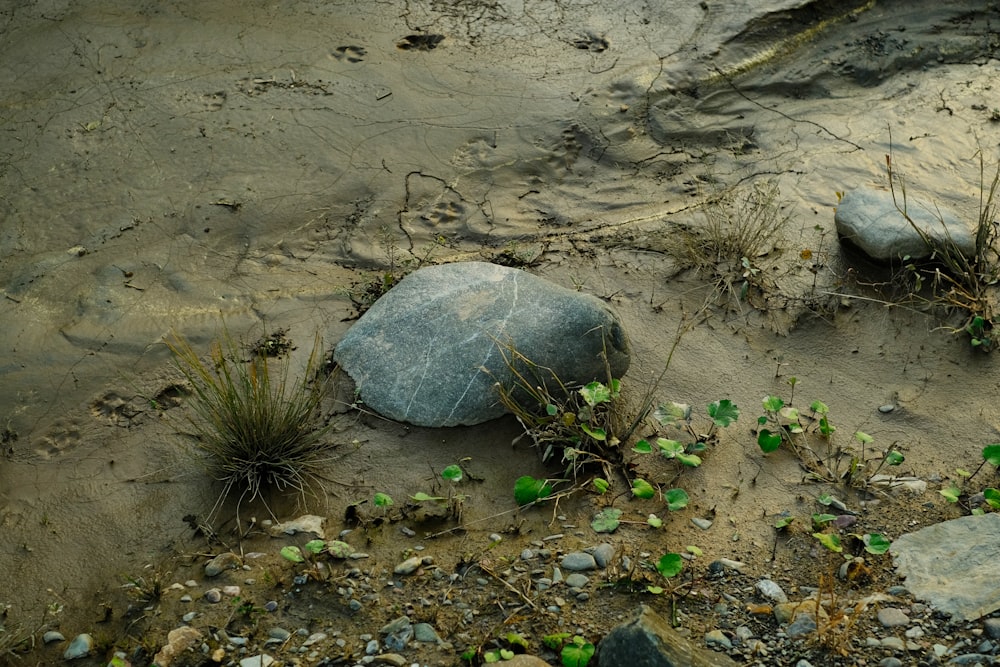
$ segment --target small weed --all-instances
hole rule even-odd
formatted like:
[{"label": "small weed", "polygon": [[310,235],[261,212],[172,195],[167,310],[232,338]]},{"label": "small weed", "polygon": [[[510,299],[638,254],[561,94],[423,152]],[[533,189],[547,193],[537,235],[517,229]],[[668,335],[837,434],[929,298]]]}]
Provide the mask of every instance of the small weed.
[{"label": "small weed", "polygon": [[[810,480],[834,483],[842,482],[853,488],[867,488],[871,479],[887,466],[900,466],[906,458],[896,449],[889,449],[877,454],[870,453],[870,446],[875,439],[861,431],[854,432],[851,445],[841,446],[834,441],[835,426],[830,422],[828,406],[821,401],[812,401],[805,415],[792,405],[791,398],[787,404],[779,395],[767,395],[762,401],[763,414],[757,420],[757,444],[763,453],[768,454],[784,446],[797,457]],[[792,376],[788,381],[793,390],[798,380]]]},{"label": "small weed", "polygon": [[[1000,281],[1000,253],[995,245],[1000,235],[996,219],[997,209],[996,198],[1000,184],[1000,162],[989,181],[986,172],[984,155],[981,149],[978,153],[980,177],[979,209],[975,229],[975,249],[971,256],[967,256],[949,236],[943,239],[918,226],[907,212],[907,192],[905,182],[894,166],[891,152],[885,156],[889,183],[896,209],[912,227],[931,251],[931,258],[928,262],[907,264],[905,268],[908,273],[912,287],[910,298],[929,301],[933,305],[948,309],[957,309],[965,315],[966,321],[962,326],[952,329],[953,333],[963,333],[969,336],[970,346],[987,353],[993,346],[992,333],[996,317],[996,286]],[[918,295],[926,284],[931,288],[931,295],[927,299]]]},{"label": "small weed", "polygon": [[515,349],[498,346],[515,380],[512,386],[495,385],[501,402],[518,420],[546,461],[560,453],[568,476],[575,479],[585,467],[596,464],[603,468],[610,478],[610,461],[620,459],[618,433],[620,429],[620,412],[617,408],[622,390],[621,380],[609,378],[606,382],[594,381],[579,387],[567,387],[548,369],[536,365]]}]

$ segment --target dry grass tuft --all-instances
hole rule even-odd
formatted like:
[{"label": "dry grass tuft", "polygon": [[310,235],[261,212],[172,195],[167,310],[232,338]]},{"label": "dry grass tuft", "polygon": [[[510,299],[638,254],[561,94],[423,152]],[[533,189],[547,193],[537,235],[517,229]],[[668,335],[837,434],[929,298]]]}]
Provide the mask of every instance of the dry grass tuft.
[{"label": "dry grass tuft", "polygon": [[303,376],[293,382],[289,378],[289,365],[286,359],[275,368],[268,354],[244,350],[227,332],[221,341],[214,344],[207,362],[200,358],[187,341],[175,334],[166,342],[179,368],[193,388],[192,413],[189,418],[195,432],[197,449],[203,454],[213,476],[225,484],[220,500],[239,488],[242,500],[260,498],[264,489],[293,490],[303,495],[312,482],[320,478],[322,469],[335,445],[325,437],[330,427],[319,422],[317,413],[327,389],[327,383],[321,373],[320,340],[316,339]]}]

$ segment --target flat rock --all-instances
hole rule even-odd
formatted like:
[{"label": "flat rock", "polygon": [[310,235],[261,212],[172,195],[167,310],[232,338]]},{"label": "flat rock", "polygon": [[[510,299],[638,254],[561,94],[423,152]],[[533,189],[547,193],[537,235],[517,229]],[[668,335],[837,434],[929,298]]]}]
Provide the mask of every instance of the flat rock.
[{"label": "flat rock", "polygon": [[554,376],[569,387],[607,378],[609,370],[616,379],[625,374],[630,360],[626,336],[616,315],[597,297],[570,290],[520,270],[482,262],[464,262],[423,268],[409,275],[378,300],[345,335],[334,351],[334,360],[352,377],[364,404],[386,417],[421,426],[434,427],[477,424],[505,414],[494,385],[513,386],[514,375],[505,359],[513,349],[531,361],[542,375]]},{"label": "flat rock", "polygon": [[315,535],[319,538],[325,538],[325,534],[324,525],[327,518],[317,515],[303,515],[295,519],[274,525],[270,529],[271,536],[293,535],[300,533],[310,533]]},{"label": "flat rock", "polygon": [[168,633],[167,642],[155,656],[153,662],[162,667],[169,667],[180,657],[201,643],[203,635],[200,631],[192,627],[184,626],[172,630]]},{"label": "flat rock", "polygon": [[1000,608],[1000,579],[996,575],[996,564],[1000,559],[1000,514],[989,513],[984,515],[967,516],[932,525],[897,538],[890,547],[897,570],[905,579],[905,586],[915,597],[927,601],[938,611],[949,614],[957,621],[968,621],[982,617]]},{"label": "flat rock", "polygon": [[[880,261],[892,261],[907,256],[916,259],[929,257],[932,251],[921,236],[896,208],[896,203],[903,207],[903,196],[897,191],[895,204],[891,192],[861,187],[847,193],[838,204],[835,215],[836,228],[839,236],[851,242],[871,258]],[[912,221],[936,243],[945,244],[952,243],[966,257],[975,256],[975,224],[962,220],[950,210],[908,197],[905,209]]]},{"label": "flat rock", "polygon": [[735,667],[737,663],[727,656],[699,647],[672,628],[668,622],[646,606],[642,604],[638,617],[612,629],[599,644],[597,652],[598,663],[603,667]]}]

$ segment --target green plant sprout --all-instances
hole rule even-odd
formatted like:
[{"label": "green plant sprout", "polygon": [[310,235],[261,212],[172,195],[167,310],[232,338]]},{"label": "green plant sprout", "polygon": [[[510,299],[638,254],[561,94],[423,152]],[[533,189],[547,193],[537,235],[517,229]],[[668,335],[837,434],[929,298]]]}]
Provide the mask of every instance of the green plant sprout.
[{"label": "green plant sprout", "polygon": [[523,506],[531,504],[549,497],[553,493],[553,488],[549,480],[537,479],[529,475],[519,477],[515,482],[514,495],[515,500],[519,506]]}]

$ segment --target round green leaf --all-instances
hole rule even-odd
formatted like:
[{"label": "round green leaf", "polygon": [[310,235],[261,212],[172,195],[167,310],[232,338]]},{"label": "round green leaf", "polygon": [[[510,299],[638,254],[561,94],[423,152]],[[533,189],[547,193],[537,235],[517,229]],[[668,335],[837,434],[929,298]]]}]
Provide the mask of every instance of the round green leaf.
[{"label": "round green leaf", "polygon": [[875,533],[876,534],[865,534],[862,538],[865,545],[865,550],[870,553],[878,555],[886,553],[889,549],[891,545],[890,541],[883,535]]},{"label": "round green leaf", "polygon": [[765,411],[774,413],[779,411],[785,405],[783,400],[780,397],[769,395],[762,400],[762,404]]},{"label": "round green leaf", "polygon": [[739,418],[739,408],[728,399],[724,399],[709,404],[707,409],[709,415],[717,426],[722,427],[727,427]]},{"label": "round green leaf", "polygon": [[313,554],[317,554],[322,552],[326,547],[326,543],[322,540],[317,539],[309,541],[305,544],[303,548],[307,551]]},{"label": "round green leaf", "polygon": [[380,492],[374,494],[374,504],[378,507],[388,507],[394,504],[393,498],[387,494]]},{"label": "round green leaf", "polygon": [[840,553],[844,550],[841,545],[839,536],[835,534],[823,533],[813,533],[813,536],[828,549],[834,552]]},{"label": "round green leaf", "polygon": [[654,528],[658,528],[662,527],[663,523],[662,519],[661,519],[654,514],[649,514],[647,520],[647,524]]},{"label": "round green leaf", "polygon": [[683,558],[678,553],[667,553],[660,558],[657,564],[657,571],[664,577],[668,579],[680,573],[683,568]]},{"label": "round green leaf", "polygon": [[619,527],[622,510],[615,508],[606,508],[597,513],[591,524],[592,529],[598,533],[612,533]]},{"label": "round green leaf", "polygon": [[589,663],[595,652],[595,646],[590,643],[577,643],[575,641],[563,647],[561,654],[561,660],[563,667],[584,667]]},{"label": "round green leaf", "polygon": [[646,499],[652,498],[655,494],[655,489],[650,483],[643,479],[639,478],[633,481],[632,492],[635,497]]},{"label": "round green leaf", "polygon": [[587,404],[592,407],[610,401],[611,399],[611,390],[602,383],[594,381],[588,384],[578,390],[578,392],[584,399]]},{"label": "round green leaf", "polygon": [[824,403],[818,400],[811,403],[810,408],[813,412],[819,414],[824,415],[828,414],[829,410],[828,406]]},{"label": "round green leaf", "polygon": [[298,546],[285,546],[280,551],[280,555],[285,558],[285,559],[295,563],[301,563],[305,561]]},{"label": "round green leaf", "polygon": [[689,495],[682,489],[678,488],[674,488],[667,491],[665,495],[669,511],[676,511],[687,506],[689,502]]},{"label": "round green leaf", "polygon": [[327,543],[326,547],[328,552],[332,557],[340,559],[346,559],[354,552],[353,548],[345,542],[337,540],[334,540]]},{"label": "round green leaf", "polygon": [[544,479],[537,479],[529,475],[525,475],[517,479],[515,483],[514,493],[515,499],[518,505],[526,505],[549,496],[552,492],[552,487]]},{"label": "round green leaf", "polygon": [[1000,467],[1000,443],[995,444],[991,444],[985,447],[982,452],[982,455],[985,461],[996,467]]},{"label": "round green leaf", "polygon": [[942,489],[938,492],[950,502],[957,503],[961,495],[961,490],[953,481],[949,486]]},{"label": "round green leaf", "polygon": [[780,433],[773,433],[767,429],[761,429],[758,434],[757,442],[761,450],[765,453],[769,453],[775,451],[780,447],[782,440]]},{"label": "round green leaf", "polygon": [[592,481],[593,487],[599,492],[597,493],[603,494],[607,492],[611,484],[606,479],[600,478],[594,478]]},{"label": "round green leaf", "polygon": [[454,464],[446,467],[441,474],[444,479],[454,482],[457,482],[461,480],[464,475],[460,466]]},{"label": "round green leaf", "polygon": [[986,488],[983,492],[986,503],[993,509],[1000,509],[1000,490],[993,488]]},{"label": "round green leaf", "polygon": [[607,436],[606,432],[604,429],[597,427],[591,428],[585,423],[581,423],[580,428],[588,435],[595,440],[600,441],[607,441]]},{"label": "round green leaf", "polygon": [[651,444],[647,440],[643,439],[637,442],[633,448],[633,451],[639,453],[651,453],[652,449]]}]

